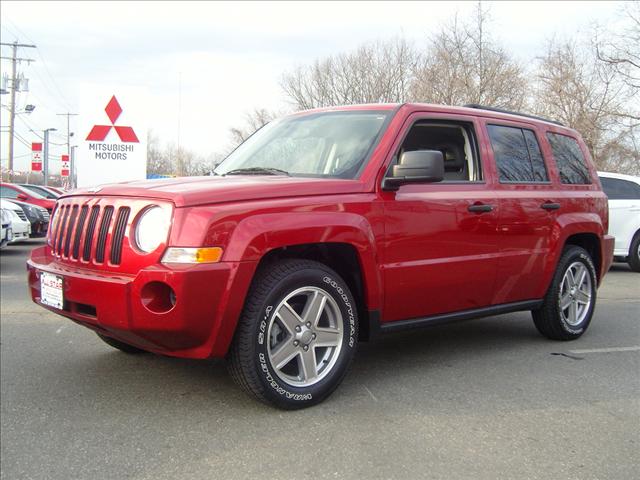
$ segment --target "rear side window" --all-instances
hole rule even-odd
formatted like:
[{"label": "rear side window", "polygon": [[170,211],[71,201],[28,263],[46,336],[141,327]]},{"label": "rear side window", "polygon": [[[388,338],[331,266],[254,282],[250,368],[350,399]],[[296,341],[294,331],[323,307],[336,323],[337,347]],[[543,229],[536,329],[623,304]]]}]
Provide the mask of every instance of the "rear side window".
[{"label": "rear side window", "polygon": [[583,153],[575,139],[567,136],[548,132],[547,137],[550,143],[552,150],[559,172],[562,184],[590,184],[592,183]]},{"label": "rear side window", "polygon": [[640,199],[640,185],[626,180],[603,177],[600,177],[603,189],[610,200],[631,200]]},{"label": "rear side window", "polygon": [[541,151],[536,136],[532,130],[496,125],[488,125],[488,131],[499,173],[500,182],[506,183],[511,182],[518,182],[527,183],[548,181],[548,176]]},{"label": "rear side window", "polygon": [[18,194],[18,192],[10,187],[0,186],[0,197],[7,198],[11,198],[16,199]]}]

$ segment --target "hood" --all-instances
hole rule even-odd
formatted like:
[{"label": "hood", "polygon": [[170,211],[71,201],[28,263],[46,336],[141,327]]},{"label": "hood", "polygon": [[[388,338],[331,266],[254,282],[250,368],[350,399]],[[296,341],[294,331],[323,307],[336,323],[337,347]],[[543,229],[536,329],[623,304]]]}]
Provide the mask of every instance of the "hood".
[{"label": "hood", "polygon": [[299,196],[330,195],[363,192],[365,188],[362,182],[355,180],[258,175],[234,175],[228,176],[186,177],[120,183],[75,190],[64,195],[60,198],[75,196],[116,196],[161,199],[173,202],[176,207],[278,198],[286,198]]},{"label": "hood", "polygon": [[0,208],[16,211],[22,212],[23,210],[19,205],[15,203],[4,198],[3,198],[1,199],[0,200]]}]

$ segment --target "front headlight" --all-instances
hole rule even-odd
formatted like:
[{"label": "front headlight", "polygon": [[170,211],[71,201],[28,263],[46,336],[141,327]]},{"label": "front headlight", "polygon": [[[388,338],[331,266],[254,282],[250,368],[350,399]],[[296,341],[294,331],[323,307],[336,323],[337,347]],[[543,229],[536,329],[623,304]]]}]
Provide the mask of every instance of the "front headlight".
[{"label": "front headlight", "polygon": [[137,248],[146,253],[150,253],[159,247],[162,243],[166,241],[170,225],[170,212],[157,206],[152,206],[144,211],[139,218],[135,227],[135,241]]}]

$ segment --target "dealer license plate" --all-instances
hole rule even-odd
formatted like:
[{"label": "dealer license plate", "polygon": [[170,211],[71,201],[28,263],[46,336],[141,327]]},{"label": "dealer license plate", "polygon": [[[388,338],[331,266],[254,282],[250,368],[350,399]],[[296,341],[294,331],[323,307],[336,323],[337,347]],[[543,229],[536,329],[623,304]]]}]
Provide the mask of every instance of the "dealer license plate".
[{"label": "dealer license plate", "polygon": [[41,272],[40,278],[41,290],[41,302],[46,305],[62,310],[64,301],[63,294],[63,277],[45,272]]}]

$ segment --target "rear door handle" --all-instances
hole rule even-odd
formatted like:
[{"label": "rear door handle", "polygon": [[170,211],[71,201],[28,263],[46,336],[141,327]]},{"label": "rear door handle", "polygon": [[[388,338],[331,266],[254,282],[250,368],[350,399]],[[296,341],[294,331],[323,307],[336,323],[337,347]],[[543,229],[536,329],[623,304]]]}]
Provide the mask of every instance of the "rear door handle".
[{"label": "rear door handle", "polygon": [[542,210],[543,209],[548,210],[556,210],[560,209],[560,204],[558,203],[550,202],[546,202],[541,205]]},{"label": "rear door handle", "polygon": [[479,213],[483,213],[490,212],[494,209],[492,205],[482,204],[474,204],[468,206],[468,211],[470,212]]}]

